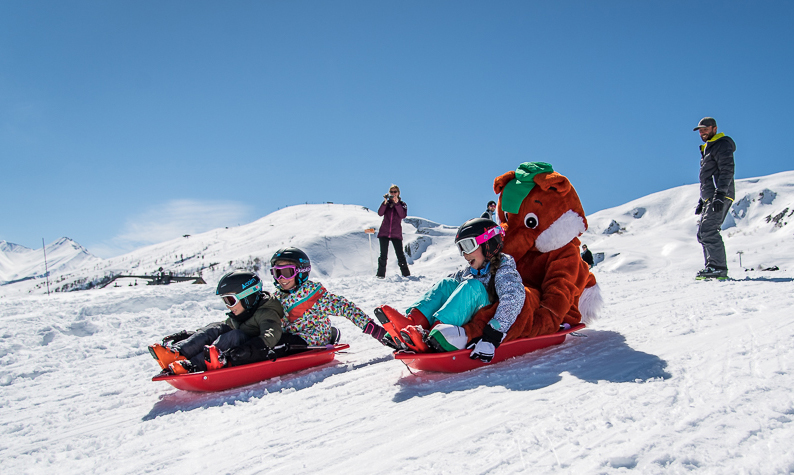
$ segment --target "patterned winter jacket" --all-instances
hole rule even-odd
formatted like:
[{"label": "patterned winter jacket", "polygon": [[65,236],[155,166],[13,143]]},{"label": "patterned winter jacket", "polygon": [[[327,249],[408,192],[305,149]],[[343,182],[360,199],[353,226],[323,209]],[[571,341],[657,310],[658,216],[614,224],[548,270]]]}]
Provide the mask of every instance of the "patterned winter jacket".
[{"label": "patterned winter jacket", "polygon": [[372,319],[354,304],[342,297],[330,293],[319,283],[308,280],[295,290],[288,292],[277,290],[274,295],[281,303],[284,309],[284,315],[282,321],[283,330],[301,337],[310,345],[323,345],[329,343],[331,328],[330,315],[345,317],[363,330],[366,324]]},{"label": "patterned winter jacket", "polygon": [[[515,261],[512,256],[503,253],[500,265],[495,274],[495,287],[499,302],[493,319],[489,324],[494,328],[506,334],[515,321],[524,304],[526,294],[522,280],[516,268]],[[475,279],[479,281],[487,288],[492,276],[491,271],[483,276],[476,276],[471,273],[471,267],[468,266],[448,276],[460,282],[470,279]]]}]

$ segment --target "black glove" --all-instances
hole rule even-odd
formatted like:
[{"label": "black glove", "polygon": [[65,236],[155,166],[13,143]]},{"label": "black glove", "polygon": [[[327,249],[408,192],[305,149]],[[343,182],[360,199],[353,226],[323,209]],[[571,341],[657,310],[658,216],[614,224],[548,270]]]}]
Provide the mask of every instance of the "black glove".
[{"label": "black glove", "polygon": [[702,213],[704,206],[704,201],[701,199],[699,199],[698,203],[695,209],[695,213],[696,215],[700,215]]},{"label": "black glove", "polygon": [[495,350],[500,344],[503,339],[505,334],[495,329],[489,325],[486,325],[483,331],[483,336],[474,340],[467,346],[467,349],[472,349],[470,356],[471,359],[478,359],[486,363],[490,363],[494,356]]},{"label": "black glove", "polygon": [[363,331],[366,334],[368,334],[377,340],[381,343],[386,346],[392,346],[393,341],[390,337],[388,340],[386,338],[388,335],[387,331],[382,327],[376,324],[374,321],[370,320],[365,327]]},{"label": "black glove", "polygon": [[276,361],[276,355],[274,351],[265,344],[263,339],[258,337],[237,347],[227,350],[225,357],[230,366],[238,366],[267,360]]},{"label": "black glove", "polygon": [[181,330],[181,331],[168,335],[163,338],[163,346],[169,347],[175,343],[187,339],[195,333],[194,331]]},{"label": "black glove", "polygon": [[712,207],[713,211],[717,212],[721,212],[724,206],[725,198],[726,200],[726,195],[723,193],[717,192],[714,197]]}]

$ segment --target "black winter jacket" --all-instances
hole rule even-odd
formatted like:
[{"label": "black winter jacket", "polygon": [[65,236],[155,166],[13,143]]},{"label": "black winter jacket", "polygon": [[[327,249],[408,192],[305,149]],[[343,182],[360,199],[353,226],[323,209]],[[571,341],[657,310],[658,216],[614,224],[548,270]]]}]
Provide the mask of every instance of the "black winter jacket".
[{"label": "black winter jacket", "polygon": [[718,192],[723,194],[732,200],[735,198],[734,170],[735,165],[733,154],[736,149],[734,141],[729,137],[719,133],[714,139],[700,146],[701,156],[699,180],[700,180],[700,196],[703,201],[711,201]]},{"label": "black winter jacket", "polygon": [[256,309],[250,309],[237,317],[231,312],[227,313],[228,317],[225,323],[234,329],[239,329],[245,333],[248,337],[260,337],[264,343],[269,348],[273,348],[278,342],[282,335],[281,319],[284,315],[284,311],[280,302],[266,291],[262,291],[262,295],[261,300]]}]

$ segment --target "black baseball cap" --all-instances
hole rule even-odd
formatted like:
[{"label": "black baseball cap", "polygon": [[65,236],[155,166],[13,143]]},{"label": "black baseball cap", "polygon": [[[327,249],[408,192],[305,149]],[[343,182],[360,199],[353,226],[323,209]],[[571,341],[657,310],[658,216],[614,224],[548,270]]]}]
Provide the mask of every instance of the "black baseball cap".
[{"label": "black baseball cap", "polygon": [[698,124],[692,131],[696,131],[701,128],[706,127],[716,127],[717,125],[716,121],[714,118],[710,117],[705,117],[700,120]]}]

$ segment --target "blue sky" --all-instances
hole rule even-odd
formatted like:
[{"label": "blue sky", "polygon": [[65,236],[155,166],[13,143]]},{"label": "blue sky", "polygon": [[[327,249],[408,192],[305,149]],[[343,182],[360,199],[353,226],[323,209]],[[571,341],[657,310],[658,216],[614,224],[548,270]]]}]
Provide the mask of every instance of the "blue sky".
[{"label": "blue sky", "polygon": [[0,239],[35,248],[67,235],[103,258],[184,234],[247,223],[287,205],[332,201],[376,208],[391,182],[400,185],[411,214],[454,226],[483,211],[495,177],[526,161],[546,161],[572,180],[589,214],[651,193],[697,181],[699,137],[691,130],[702,116],[715,116],[721,130],[736,140],[737,179],[794,169],[791,153],[780,138],[792,130],[794,54],[793,2],[563,1],[474,2],[458,1],[190,1],[0,1]]}]

